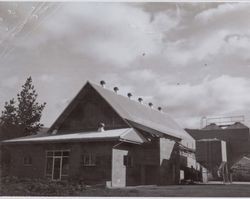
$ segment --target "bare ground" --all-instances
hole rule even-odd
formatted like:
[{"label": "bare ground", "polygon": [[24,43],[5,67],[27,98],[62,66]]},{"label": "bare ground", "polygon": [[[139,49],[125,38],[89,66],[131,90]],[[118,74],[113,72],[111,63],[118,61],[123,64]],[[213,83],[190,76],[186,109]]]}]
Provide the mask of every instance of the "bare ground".
[{"label": "bare ground", "polygon": [[156,186],[149,186],[130,188],[124,188],[124,190],[137,192],[137,196],[163,197],[250,197],[250,185],[248,184],[217,184],[215,185],[206,184],[202,185],[174,185],[158,187]]},{"label": "bare ground", "polygon": [[22,186],[18,183],[12,183],[7,185],[1,184],[1,191],[0,195],[5,196],[54,196],[58,195],[63,196],[122,196],[130,196],[137,197],[135,196],[146,197],[250,197],[250,184],[217,184],[195,185],[181,185],[159,186],[141,186],[122,188],[114,188],[108,189],[103,187],[87,186],[87,187],[75,189],[71,187],[67,192],[67,186],[60,190],[57,189],[57,185],[53,187],[53,189],[48,192],[43,189],[36,188],[32,188],[28,191],[27,189],[30,189],[30,186],[25,186],[22,182]]}]

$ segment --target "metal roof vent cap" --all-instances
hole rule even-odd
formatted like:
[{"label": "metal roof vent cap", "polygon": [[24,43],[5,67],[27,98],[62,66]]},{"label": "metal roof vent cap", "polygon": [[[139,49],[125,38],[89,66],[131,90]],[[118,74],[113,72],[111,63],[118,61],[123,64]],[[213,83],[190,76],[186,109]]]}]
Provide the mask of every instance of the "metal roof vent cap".
[{"label": "metal roof vent cap", "polygon": [[101,79],[100,84],[104,89],[105,87],[106,82],[103,80],[102,81]]},{"label": "metal roof vent cap", "polygon": [[150,108],[153,108],[153,105],[150,101],[148,104]]},{"label": "metal roof vent cap", "polygon": [[133,94],[129,93],[127,95],[130,100],[132,96],[132,95]]},{"label": "metal roof vent cap", "polygon": [[58,129],[54,129],[52,132],[52,135],[56,135],[58,131]]},{"label": "metal roof vent cap", "polygon": [[102,122],[100,122],[98,126],[98,132],[104,132],[105,130],[104,131],[105,124]]},{"label": "metal roof vent cap", "polygon": [[139,97],[138,99],[139,103],[143,104],[142,103],[143,99]]},{"label": "metal roof vent cap", "polygon": [[119,88],[118,87],[114,87],[113,89],[116,94],[119,90]]},{"label": "metal roof vent cap", "polygon": [[158,110],[161,112],[162,111],[162,107],[158,107]]}]

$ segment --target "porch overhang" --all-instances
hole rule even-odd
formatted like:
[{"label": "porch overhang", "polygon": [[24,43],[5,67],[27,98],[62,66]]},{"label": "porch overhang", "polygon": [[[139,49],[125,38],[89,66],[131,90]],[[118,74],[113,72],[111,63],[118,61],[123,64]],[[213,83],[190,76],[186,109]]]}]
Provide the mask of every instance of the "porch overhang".
[{"label": "porch overhang", "polygon": [[55,143],[76,142],[86,142],[107,141],[120,141],[132,143],[137,144],[141,144],[145,142],[145,140],[139,132],[132,128],[125,128],[121,129],[117,129],[109,130],[102,132],[87,132],[71,133],[56,135],[42,135],[26,136],[24,137],[7,140],[1,142],[2,145],[17,144],[23,144],[44,143]]}]

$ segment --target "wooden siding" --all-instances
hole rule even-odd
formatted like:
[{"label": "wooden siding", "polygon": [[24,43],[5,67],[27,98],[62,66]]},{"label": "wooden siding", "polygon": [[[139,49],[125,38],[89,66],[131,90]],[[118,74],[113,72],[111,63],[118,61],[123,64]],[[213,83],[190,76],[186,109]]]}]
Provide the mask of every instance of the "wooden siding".
[{"label": "wooden siding", "polygon": [[67,133],[78,131],[96,131],[98,128],[98,124],[102,121],[105,125],[105,129],[127,128],[128,126],[104,99],[94,90],[90,88],[86,88],[84,97],[80,98],[76,106],[64,121],[62,125],[58,129],[58,133],[68,132]]},{"label": "wooden siding", "polygon": [[[88,184],[95,184],[100,183],[105,184],[106,181],[111,181],[111,168],[112,146],[115,144],[112,142],[94,142],[92,143],[77,143],[43,144],[39,144],[33,145],[29,144],[23,145],[12,146],[8,148],[11,154],[10,160],[11,158],[9,173],[12,176],[32,178],[46,178],[45,174],[46,162],[46,150],[70,150],[69,161],[69,170],[68,177],[64,178],[71,179],[79,181],[82,180]],[[83,165],[82,159],[82,155],[87,152],[93,152],[96,157],[96,165],[89,167]],[[32,159],[32,165],[26,167],[23,163],[23,158],[26,156],[30,156]]]}]

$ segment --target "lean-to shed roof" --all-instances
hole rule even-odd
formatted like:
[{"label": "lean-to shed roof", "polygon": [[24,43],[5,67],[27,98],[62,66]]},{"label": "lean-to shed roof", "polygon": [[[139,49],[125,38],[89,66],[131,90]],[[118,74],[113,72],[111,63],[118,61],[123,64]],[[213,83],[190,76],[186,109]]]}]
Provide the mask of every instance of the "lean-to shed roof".
[{"label": "lean-to shed roof", "polygon": [[48,143],[49,142],[68,142],[73,141],[71,142],[78,141],[96,141],[113,140],[117,140],[127,142],[140,144],[144,142],[145,142],[145,140],[135,129],[131,128],[122,128],[124,129],[119,129],[109,130],[101,132],[84,132],[74,133],[55,135],[38,135],[28,136],[2,141],[3,144],[14,143],[35,143],[40,142],[38,143],[44,142]]}]

